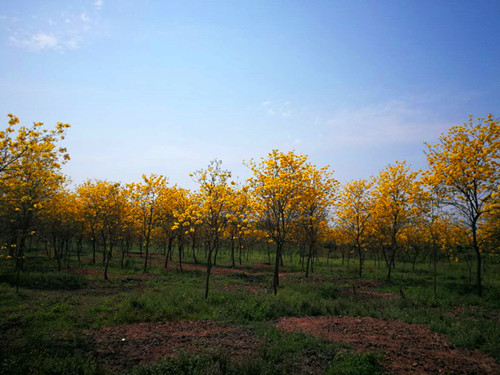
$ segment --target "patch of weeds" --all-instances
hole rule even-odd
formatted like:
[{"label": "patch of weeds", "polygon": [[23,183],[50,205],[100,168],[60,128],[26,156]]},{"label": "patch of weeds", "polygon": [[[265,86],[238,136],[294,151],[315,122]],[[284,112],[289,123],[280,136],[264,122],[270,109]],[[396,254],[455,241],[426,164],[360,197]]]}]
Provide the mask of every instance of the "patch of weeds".
[{"label": "patch of weeds", "polygon": [[336,286],[332,285],[323,285],[325,286],[321,286],[317,292],[318,296],[325,299],[336,299],[338,296],[338,289]]},{"label": "patch of weeds", "polygon": [[300,333],[290,333],[282,334],[277,330],[263,323],[257,323],[258,334],[263,341],[262,346],[255,355],[245,360],[231,358],[220,352],[197,354],[182,352],[177,356],[162,359],[152,365],[138,366],[130,371],[128,375],[158,375],[162,374],[183,375],[191,374],[230,375],[274,375],[297,374],[320,374],[332,364],[338,347],[333,343]]},{"label": "patch of weeds", "polygon": [[104,375],[106,372],[91,359],[78,356],[55,356],[48,353],[31,352],[29,355],[21,356],[14,356],[2,359],[0,362],[0,374],[19,375],[72,375],[76,374],[81,375]]},{"label": "patch of weeds", "polygon": [[358,353],[350,351],[344,351],[335,356],[332,366],[323,374],[328,375],[376,375],[382,373],[379,363],[380,357],[372,353]]},{"label": "patch of weeds", "polygon": [[105,371],[87,354],[90,349],[89,342],[77,332],[68,331],[61,335],[61,332],[51,331],[50,332],[39,330],[23,337],[22,342],[18,342],[5,348],[0,353],[0,374],[25,375],[71,375],[75,374],[88,375],[104,375]]},{"label": "patch of weeds", "polygon": [[113,322],[119,324],[141,322],[147,322],[169,320],[181,320],[206,319],[211,317],[209,306],[199,293],[193,293],[189,291],[184,292],[180,291],[176,294],[168,293],[164,293],[160,290],[152,290],[145,293],[132,295],[120,304],[113,318]]},{"label": "patch of weeds", "polygon": [[496,322],[480,321],[468,319],[440,327],[436,330],[444,333],[450,337],[450,342],[457,346],[472,349],[478,349],[490,355],[498,361],[500,361],[500,327]]},{"label": "patch of weeds", "polygon": [[191,354],[182,352],[178,357],[174,357],[162,359],[155,363],[150,365],[138,366],[131,370],[127,375],[161,375],[165,374],[174,375],[216,375],[229,374],[228,360],[224,355],[220,354],[205,355],[199,354]]},{"label": "patch of weeds", "polygon": [[[60,272],[49,272],[45,273],[37,272],[32,272],[28,273],[24,272],[20,274],[19,282],[19,286],[23,288],[47,290],[74,290],[83,288],[88,284],[84,276],[71,274]],[[0,274],[0,282],[5,282],[13,286],[16,284],[16,273],[7,273],[5,274]]]},{"label": "patch of weeds", "polygon": [[258,334],[262,337],[263,343],[257,360],[253,361],[254,365],[259,370],[256,374],[279,374],[302,373],[321,373],[323,369],[327,368],[334,358],[338,348],[337,344],[302,333],[282,333],[273,328],[263,327],[257,329]]}]

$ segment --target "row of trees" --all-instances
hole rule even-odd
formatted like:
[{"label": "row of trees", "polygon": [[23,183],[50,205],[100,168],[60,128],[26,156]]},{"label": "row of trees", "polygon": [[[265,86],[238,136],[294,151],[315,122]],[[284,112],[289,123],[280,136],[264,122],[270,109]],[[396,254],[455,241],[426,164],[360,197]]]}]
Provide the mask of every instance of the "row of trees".
[{"label": "row of trees", "polygon": [[10,114],[9,126],[0,136],[1,237],[5,256],[14,258],[18,275],[22,268],[25,250],[35,242],[57,261],[60,269],[74,248],[79,259],[85,243],[92,248],[92,263],[101,254],[106,279],[111,258],[121,253],[121,264],[135,243],[144,255],[144,272],[151,262],[151,248],[162,249],[166,268],[177,245],[180,270],[188,247],[192,249],[193,262],[198,262],[195,249],[203,247],[207,267],[205,295],[209,295],[210,275],[222,243],[229,245],[233,267],[246,244],[259,242],[275,248],[273,283],[274,293],[278,292],[280,266],[286,244],[295,244],[299,249],[307,278],[321,243],[355,252],[359,260],[360,277],[367,254],[377,254],[385,260],[389,281],[397,259],[403,257],[415,260],[425,250],[431,254],[435,266],[441,253],[457,259],[459,249],[469,248],[476,256],[478,293],[482,294],[482,259],[485,253],[493,253],[499,242],[499,175],[500,125],[491,115],[484,119],[471,119],[462,126],[454,126],[434,145],[427,145],[429,170],[413,172],[405,162],[398,162],[383,169],[376,177],[339,184],[328,167],[318,168],[307,160],[306,156],[274,150],[259,161],[251,160],[248,164],[253,176],[242,185],[236,184],[218,159],[191,175],[199,185],[199,189],[191,191],[169,184],[166,177],[159,175],[143,176],[142,181],[126,185],[104,181],[89,180],[74,189],[69,189],[59,167],[69,159],[65,149],[55,147],[70,125],[58,124],[54,130],[43,130],[43,124],[15,129],[20,120]]}]

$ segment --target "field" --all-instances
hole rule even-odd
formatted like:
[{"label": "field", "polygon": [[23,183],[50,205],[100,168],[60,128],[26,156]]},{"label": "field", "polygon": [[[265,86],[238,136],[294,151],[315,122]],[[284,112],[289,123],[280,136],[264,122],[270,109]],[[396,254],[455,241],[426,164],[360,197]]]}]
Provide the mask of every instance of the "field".
[{"label": "field", "polygon": [[391,283],[385,282],[386,269],[367,259],[362,280],[358,277],[355,259],[342,263],[341,259],[317,258],[312,275],[306,278],[296,255],[285,252],[278,296],[272,294],[272,265],[267,263],[267,253],[254,249],[242,265],[232,269],[228,250],[220,250],[217,266],[212,269],[211,290],[208,300],[204,298],[205,264],[193,264],[190,256],[181,271],[175,258],[164,269],[164,255],[153,253],[147,274],[143,272],[144,261],[138,252],[130,253],[121,269],[119,255],[112,259],[109,270],[109,280],[104,280],[102,261],[92,264],[89,253],[84,253],[79,262],[75,257],[58,273],[56,263],[35,250],[25,256],[25,270],[21,273],[19,294],[13,286],[15,280],[14,265],[7,260],[0,262],[0,346],[0,374],[352,374],[415,373],[494,374],[500,372],[500,327],[499,323],[500,291],[499,265],[490,261],[485,265],[483,298],[478,297],[469,281],[468,270],[462,262],[438,263],[438,295],[434,298],[432,270],[428,263],[417,263],[414,272],[409,264],[397,263]]},{"label": "field", "polygon": [[328,375],[413,374],[500,375],[500,63],[500,1],[218,1],[0,0],[1,82],[0,103],[0,375],[247,375],[324,374]]}]

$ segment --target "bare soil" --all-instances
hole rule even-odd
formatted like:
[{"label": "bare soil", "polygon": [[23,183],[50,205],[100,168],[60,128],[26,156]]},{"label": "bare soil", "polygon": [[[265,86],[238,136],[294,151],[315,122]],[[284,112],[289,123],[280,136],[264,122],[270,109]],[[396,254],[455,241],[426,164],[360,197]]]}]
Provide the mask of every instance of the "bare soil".
[{"label": "bare soil", "polygon": [[221,350],[230,357],[236,360],[249,360],[258,350],[260,342],[253,333],[241,328],[222,325],[211,321],[176,321],[178,322],[142,323],[102,328],[94,337],[97,356],[104,362],[105,366],[118,373],[137,365],[155,362],[161,358],[168,356],[175,356],[181,351],[200,353]]},{"label": "bare soil", "polygon": [[387,371],[399,374],[465,374],[469,375],[492,374],[500,374],[500,367],[492,358],[480,352],[452,347],[444,335],[432,332],[424,325],[403,323],[401,321],[342,316],[300,317],[283,318],[276,324],[277,328],[284,332],[299,331],[333,341],[351,345],[354,349],[360,352],[374,352],[383,354],[383,366]]},{"label": "bare soil", "polygon": [[[153,278],[157,274],[151,273],[129,273],[125,274],[119,273],[108,273],[108,278],[128,278],[145,280]],[[86,276],[104,276],[104,270],[95,269],[77,268],[69,268],[64,271],[74,274]]]}]

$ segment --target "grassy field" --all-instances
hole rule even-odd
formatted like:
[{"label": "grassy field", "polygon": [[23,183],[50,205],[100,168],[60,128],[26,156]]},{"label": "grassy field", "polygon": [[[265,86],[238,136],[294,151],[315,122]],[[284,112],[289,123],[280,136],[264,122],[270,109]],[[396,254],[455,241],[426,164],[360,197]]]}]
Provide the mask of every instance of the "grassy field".
[{"label": "grassy field", "polygon": [[[427,264],[417,264],[416,271],[397,263],[392,284],[385,283],[385,269],[367,261],[363,278],[359,280],[355,262],[351,260],[350,268],[338,260],[328,263],[322,258],[310,278],[305,279],[297,260],[286,257],[278,296],[272,294],[272,268],[266,264],[267,254],[253,253],[244,265],[231,270],[228,253],[221,253],[211,279],[211,294],[206,301],[203,296],[205,276],[202,266],[187,264],[181,273],[174,261],[165,271],[160,254],[154,258],[147,274],[143,274],[143,259],[138,256],[128,258],[125,269],[120,268],[118,256],[113,261],[109,270],[110,280],[103,280],[103,264],[92,265],[87,257],[82,262],[72,259],[69,267],[58,273],[56,263],[40,255],[28,255],[25,264],[25,271],[21,274],[19,294],[15,292],[13,266],[7,259],[0,262],[0,374],[111,374],[115,373],[146,374],[285,374],[293,373],[374,374],[387,371],[382,354],[357,352],[348,344],[331,341],[300,332],[283,333],[274,326],[280,318],[299,316],[343,316],[379,318],[426,325],[433,331],[446,335],[452,346],[482,351],[500,362],[500,288],[499,265],[488,264],[485,273],[485,292],[482,298],[476,296],[470,284],[466,267],[460,263],[441,263],[438,269],[438,296],[433,295],[431,270]],[[106,327],[152,322],[174,322],[179,321],[215,322],[222,327],[234,327],[242,338],[258,343],[248,356],[239,345],[214,343],[207,341],[196,351],[173,348],[175,353],[157,361],[133,361],[121,352],[119,343],[102,341]]]}]

